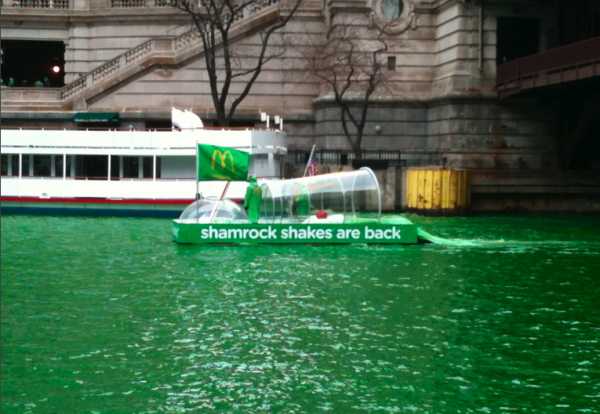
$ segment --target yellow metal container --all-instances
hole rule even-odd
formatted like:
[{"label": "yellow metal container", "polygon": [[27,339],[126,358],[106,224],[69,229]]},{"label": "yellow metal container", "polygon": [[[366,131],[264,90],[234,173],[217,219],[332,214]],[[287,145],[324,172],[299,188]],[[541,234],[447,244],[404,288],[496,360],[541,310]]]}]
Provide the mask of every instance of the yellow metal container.
[{"label": "yellow metal container", "polygon": [[434,167],[410,168],[407,173],[407,208],[412,211],[427,214],[460,214],[466,212],[470,205],[471,199],[471,175],[469,170],[450,170]]}]

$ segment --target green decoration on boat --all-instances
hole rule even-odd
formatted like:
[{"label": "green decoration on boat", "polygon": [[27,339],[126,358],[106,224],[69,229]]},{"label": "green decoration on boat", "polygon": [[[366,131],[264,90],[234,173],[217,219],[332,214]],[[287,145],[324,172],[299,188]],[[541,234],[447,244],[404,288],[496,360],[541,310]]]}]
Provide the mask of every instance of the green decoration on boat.
[{"label": "green decoration on boat", "polygon": [[200,199],[190,205],[173,224],[173,241],[183,244],[314,244],[412,244],[428,242],[452,245],[471,245],[458,240],[448,240],[433,236],[420,229],[418,225],[403,217],[382,217],[381,191],[375,174],[368,167],[356,171],[330,174],[286,180],[265,180],[260,188],[254,177],[250,180],[245,202],[248,212],[243,207],[228,199]]},{"label": "green decoration on boat", "polygon": [[249,158],[248,153],[229,148],[202,144],[198,144],[198,181],[246,181],[248,176]]},{"label": "green decoration on boat", "polygon": [[247,208],[249,219],[251,223],[258,223],[260,215],[260,209],[262,198],[262,190],[258,185],[256,177],[251,177],[249,185],[246,192],[244,207]]},{"label": "green decoration on boat", "polygon": [[223,223],[201,224],[176,221],[173,228],[173,238],[177,243],[211,244],[255,244],[259,243],[278,244],[415,244],[419,241],[417,235],[418,226],[414,224],[381,224],[377,223],[365,224],[253,224]]}]

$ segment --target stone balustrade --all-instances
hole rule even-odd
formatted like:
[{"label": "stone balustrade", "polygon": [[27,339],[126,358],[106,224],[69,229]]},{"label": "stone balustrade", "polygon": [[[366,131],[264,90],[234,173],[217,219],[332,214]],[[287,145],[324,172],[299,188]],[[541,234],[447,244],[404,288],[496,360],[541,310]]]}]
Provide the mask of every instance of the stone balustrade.
[{"label": "stone balustrade", "polygon": [[138,46],[130,51],[126,52],[125,57],[125,64],[129,64],[136,61],[141,58],[146,56],[151,53],[152,49],[152,41],[148,41],[143,44]]},{"label": "stone balustrade", "polygon": [[[111,7],[116,8],[131,8],[154,7],[172,7],[176,5],[177,0],[111,0]],[[269,6],[280,2],[280,0],[257,0],[252,6],[248,7],[245,14],[254,14]],[[236,21],[243,16],[240,13],[240,17],[236,16]]]},{"label": "stone balustrade", "polygon": [[[59,98],[63,101],[70,100],[92,86],[96,85],[122,71],[128,67],[151,55],[153,51],[165,56],[174,56],[178,39],[189,34],[187,33],[178,37],[158,38],[152,39],[120,55],[98,67],[63,87]],[[184,47],[179,50],[186,49]]]},{"label": "stone balustrade", "polygon": [[2,0],[2,7],[23,8],[35,8],[58,9],[69,9],[69,0]]},{"label": "stone balustrade", "polygon": [[92,84],[96,83],[101,80],[112,75],[114,72],[118,71],[120,67],[121,55],[116,59],[114,59],[104,64],[91,72],[92,80]]},{"label": "stone balustrade", "polygon": [[61,97],[60,95],[61,100],[68,100],[83,90],[87,87],[87,76],[83,76],[75,81],[70,83],[63,88],[61,92]]},{"label": "stone balustrade", "polygon": [[108,0],[95,2],[91,3],[87,1],[82,2],[73,0],[2,0],[1,6],[7,8],[40,9],[62,9],[62,10],[74,8],[78,10],[85,10],[89,9],[110,7],[117,8],[122,8],[173,7],[175,4],[175,0]]},{"label": "stone balustrade", "polygon": [[36,103],[54,103],[59,101],[61,90],[57,88],[31,88],[10,87],[12,88],[2,87],[2,101],[17,101],[21,102],[24,101]]},{"label": "stone balustrade", "polygon": [[190,45],[195,43],[199,41],[200,37],[200,33],[195,30],[186,33],[182,35],[175,38],[175,50],[178,51],[182,50],[186,48]]},{"label": "stone balustrade", "polygon": [[[102,0],[94,2],[71,0],[2,0],[2,7],[6,8],[25,9],[44,9],[67,10],[69,9],[84,10],[109,7],[126,9],[135,8],[163,8],[174,7],[176,4],[176,0]],[[249,7],[235,16],[235,21],[249,15],[257,13],[267,7],[280,2],[282,0],[258,0]]]},{"label": "stone balustrade", "polygon": [[173,0],[111,0],[111,7],[118,8],[129,8],[152,7],[173,7],[177,1]]}]

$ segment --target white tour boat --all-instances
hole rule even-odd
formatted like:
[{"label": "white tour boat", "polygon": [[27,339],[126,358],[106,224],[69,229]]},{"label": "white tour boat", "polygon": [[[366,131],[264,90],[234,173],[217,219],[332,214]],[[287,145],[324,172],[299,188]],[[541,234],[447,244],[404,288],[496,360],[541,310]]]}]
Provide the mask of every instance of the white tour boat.
[{"label": "white tour boat", "polygon": [[[177,217],[197,197],[220,197],[225,187],[224,182],[201,182],[197,195],[196,166],[196,148],[199,143],[233,148],[250,153],[250,174],[262,179],[280,178],[287,151],[286,134],[282,130],[258,128],[205,128],[179,131],[171,130],[90,130],[55,128],[1,128],[1,213],[113,215]],[[239,201],[243,199],[247,183],[232,183],[227,192],[227,198]]]}]

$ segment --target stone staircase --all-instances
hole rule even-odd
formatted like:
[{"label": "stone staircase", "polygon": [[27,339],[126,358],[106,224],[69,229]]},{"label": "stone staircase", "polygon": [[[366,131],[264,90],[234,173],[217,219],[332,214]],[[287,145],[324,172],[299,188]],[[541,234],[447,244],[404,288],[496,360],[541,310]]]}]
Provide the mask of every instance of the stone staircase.
[{"label": "stone staircase", "polygon": [[[2,88],[1,97],[1,112],[44,111],[86,111],[88,101],[111,89],[116,88],[125,81],[155,66],[177,66],[203,53],[203,48],[199,32],[195,29],[178,36],[169,36],[153,38],[110,60],[60,89],[28,88]],[[279,19],[280,14],[278,4],[281,0],[259,0],[253,10],[247,11],[248,15],[233,16],[235,21],[229,33],[229,38],[234,39]],[[222,40],[217,39],[217,45]]]}]

